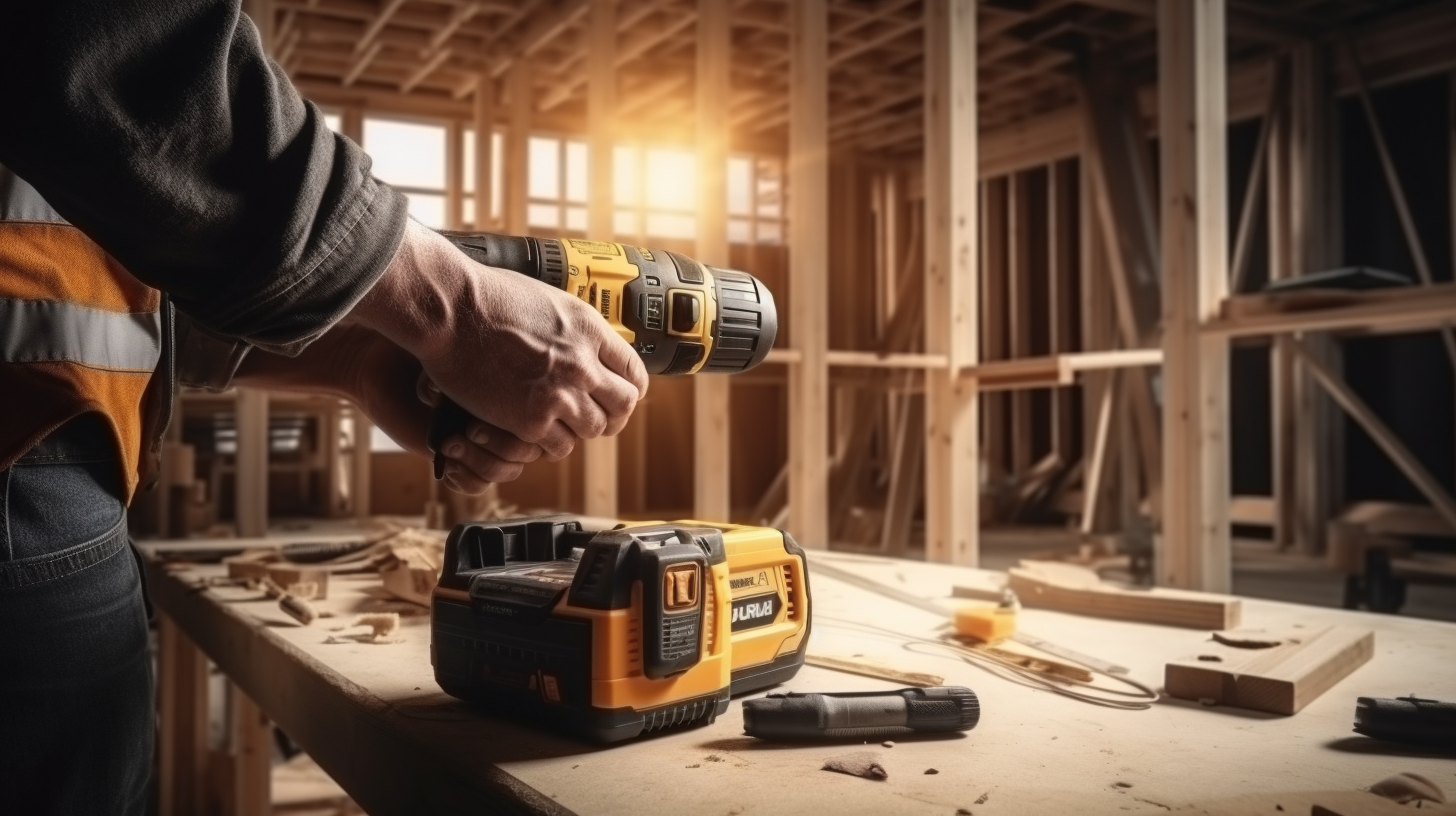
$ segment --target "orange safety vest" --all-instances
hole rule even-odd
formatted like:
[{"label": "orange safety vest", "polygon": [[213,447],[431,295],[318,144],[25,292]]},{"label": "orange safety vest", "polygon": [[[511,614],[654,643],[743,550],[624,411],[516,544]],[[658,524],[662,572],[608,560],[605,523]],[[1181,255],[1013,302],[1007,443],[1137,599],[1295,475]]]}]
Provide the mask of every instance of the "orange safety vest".
[{"label": "orange safety vest", "polygon": [[56,213],[32,187],[0,165],[0,471],[8,467],[35,444],[73,418],[92,411],[102,416],[112,431],[120,457],[126,501],[130,501],[140,481],[154,478],[160,433],[170,413],[170,389],[161,386],[168,376],[153,377],[160,364],[170,364],[170,327],[164,327],[162,294],[137,280],[102,249]]}]

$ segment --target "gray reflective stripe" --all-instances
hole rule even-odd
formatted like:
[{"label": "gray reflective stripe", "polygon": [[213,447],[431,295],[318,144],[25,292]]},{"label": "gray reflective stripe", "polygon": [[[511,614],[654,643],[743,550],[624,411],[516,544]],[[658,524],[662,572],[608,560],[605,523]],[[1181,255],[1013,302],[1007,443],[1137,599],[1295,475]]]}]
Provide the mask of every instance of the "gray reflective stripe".
[{"label": "gray reflective stripe", "polygon": [[104,369],[146,371],[154,370],[160,358],[161,326],[159,313],[130,313],[110,312],[58,301],[26,300],[0,298],[0,362],[26,363],[67,361]]},{"label": "gray reflective stripe", "polygon": [[34,188],[7,168],[0,164],[0,220],[16,220],[67,223]]}]

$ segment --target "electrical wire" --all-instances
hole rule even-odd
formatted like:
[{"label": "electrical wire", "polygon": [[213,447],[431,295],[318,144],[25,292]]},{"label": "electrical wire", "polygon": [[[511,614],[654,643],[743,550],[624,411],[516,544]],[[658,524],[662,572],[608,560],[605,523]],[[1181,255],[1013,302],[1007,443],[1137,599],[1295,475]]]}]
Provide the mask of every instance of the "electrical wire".
[{"label": "electrical wire", "polygon": [[[815,613],[815,622],[875,635],[899,642],[902,649],[914,653],[959,660],[1001,678],[1029,688],[1044,690],[1087,703],[1122,710],[1146,710],[1160,699],[1159,692],[1129,677],[1111,674],[1086,666],[1089,672],[1131,687],[1135,691],[1122,691],[1063,676],[1050,676],[1004,659],[996,655],[967,646],[948,637],[940,640],[925,638],[854,620]],[[1079,690],[1075,687],[1094,689],[1097,693]]]}]

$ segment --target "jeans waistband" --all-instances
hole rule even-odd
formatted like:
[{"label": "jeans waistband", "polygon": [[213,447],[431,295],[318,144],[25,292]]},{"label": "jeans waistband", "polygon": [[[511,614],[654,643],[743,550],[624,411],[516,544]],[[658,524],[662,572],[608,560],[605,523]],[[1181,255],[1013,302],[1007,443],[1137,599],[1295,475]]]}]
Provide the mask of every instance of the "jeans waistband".
[{"label": "jeans waistband", "polygon": [[115,461],[120,458],[116,442],[107,423],[99,414],[89,413],[73,419],[45,438],[17,460],[16,465],[27,465]]}]

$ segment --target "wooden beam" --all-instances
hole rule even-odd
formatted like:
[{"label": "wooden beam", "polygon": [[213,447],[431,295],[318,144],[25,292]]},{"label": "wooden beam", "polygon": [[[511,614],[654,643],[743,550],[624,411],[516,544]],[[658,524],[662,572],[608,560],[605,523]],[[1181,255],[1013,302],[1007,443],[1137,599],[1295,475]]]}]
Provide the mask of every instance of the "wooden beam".
[{"label": "wooden beam", "polygon": [[494,156],[493,137],[496,107],[495,83],[487,74],[481,74],[474,93],[474,118],[475,132],[474,179],[475,199],[474,226],[476,230],[483,231],[495,228],[492,216],[492,193],[494,186]]},{"label": "wooden beam", "polygon": [[[617,113],[617,72],[616,68],[617,30],[617,0],[591,0],[588,27],[592,34],[587,43],[590,90],[588,97],[589,136],[588,141],[588,235],[603,240],[610,240],[614,233],[614,198],[613,179],[615,120]],[[618,514],[618,446],[616,438],[603,436],[585,441],[584,446],[584,510],[587,515],[605,518],[616,518]]]},{"label": "wooden beam", "polygon": [[509,108],[510,122],[504,140],[504,188],[502,220],[508,233],[515,235],[527,234],[528,186],[529,161],[528,145],[533,113],[532,99],[533,89],[532,70],[529,61],[520,60],[513,65],[508,81],[510,99]]},{"label": "wooden beam", "polygon": [[1362,291],[1330,290],[1279,295],[1245,295],[1228,299],[1223,306],[1220,315],[1205,322],[1203,329],[1206,334],[1231,338],[1328,330],[1373,331],[1408,331],[1429,330],[1447,324],[1456,310],[1456,283],[1440,283],[1427,287],[1402,287]]},{"label": "wooden beam", "polygon": [[356,42],[354,50],[356,54],[365,53],[374,43],[376,38],[389,23],[394,15],[407,0],[385,0],[378,13],[366,26],[364,31]]},{"label": "wooden beam", "polygon": [[1401,440],[1357,394],[1341,379],[1331,371],[1296,337],[1281,338],[1306,365],[1314,377],[1346,412],[1359,423],[1402,473],[1414,484],[1448,524],[1456,529],[1456,501]]},{"label": "wooden beam", "polygon": [[[719,267],[729,267],[729,251],[726,178],[728,156],[726,107],[721,103],[731,95],[730,0],[698,0],[697,13],[695,106],[697,135],[698,191],[696,257],[700,262]],[[694,408],[694,518],[727,521],[730,516],[730,478],[731,456],[729,415],[730,379],[721,375],[701,375],[693,378]]]},{"label": "wooden beam", "polygon": [[[1019,361],[1032,356],[1032,281],[1034,274],[1031,252],[1033,242],[1032,225],[1033,217],[1030,198],[1031,178],[1027,171],[1010,176],[1007,221],[1007,245],[1008,249],[1007,282],[1009,330],[1009,360]],[[1033,466],[1033,422],[1031,392],[1017,388],[1010,396],[1011,407],[1006,428],[1010,435],[1011,473],[1021,479]]]},{"label": "wooden beam", "polygon": [[268,479],[269,445],[268,395],[265,391],[249,388],[240,388],[236,390],[235,424],[236,437],[235,470],[235,487],[236,491],[235,512],[238,535],[242,537],[260,537],[266,535],[268,524]]},{"label": "wooden beam", "polygon": [[[522,10],[531,12],[529,27],[519,34],[509,33],[510,39],[501,50],[505,52],[490,65],[490,75],[496,78],[504,77],[517,63],[524,61],[572,26],[586,14],[589,6],[589,0],[548,0],[534,8]],[[501,46],[500,38],[491,42],[493,46]],[[508,29],[501,36],[507,36]]]},{"label": "wooden beam", "polygon": [[[926,95],[925,110],[925,272],[926,351],[949,355],[952,371],[976,363],[979,358],[978,202],[977,15],[976,5],[948,0],[925,0],[924,9]],[[978,393],[974,379],[926,372],[925,426],[926,559],[974,566],[978,562],[980,470]]]},{"label": "wooden beam", "polygon": [[1253,160],[1239,213],[1239,222],[1236,230],[1231,265],[1229,291],[1235,295],[1242,289],[1253,239],[1253,223],[1259,207],[1260,197],[1267,185],[1266,167],[1271,136],[1275,128],[1275,119],[1283,114],[1287,85],[1287,75],[1282,61],[1276,61],[1270,66],[1276,77],[1271,87],[1268,105],[1262,118]]},{"label": "wooden beam", "polygon": [[363,73],[369,66],[370,62],[379,54],[383,47],[383,42],[376,41],[366,47],[364,51],[355,56],[342,78],[340,84],[346,88],[352,85]]},{"label": "wooden beam", "polygon": [[1216,314],[1227,289],[1226,129],[1224,0],[1159,0],[1159,91],[1161,170],[1164,364],[1163,371],[1164,510],[1162,532],[1155,549],[1155,574],[1159,584],[1227,593],[1231,582],[1228,453],[1228,347],[1223,341],[1200,335],[1200,322]]},{"label": "wooden beam", "polygon": [[825,359],[828,335],[827,292],[828,279],[828,85],[827,0],[802,0],[791,5],[790,109],[788,171],[789,205],[790,315],[786,322],[792,345],[803,356],[789,370],[789,514],[791,531],[804,547],[828,547],[828,370]]},{"label": "wooden beam", "polygon": [[449,48],[444,48],[437,51],[399,85],[399,93],[408,94],[427,78],[437,70],[453,55]]}]

